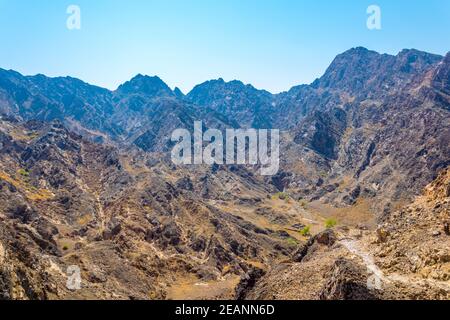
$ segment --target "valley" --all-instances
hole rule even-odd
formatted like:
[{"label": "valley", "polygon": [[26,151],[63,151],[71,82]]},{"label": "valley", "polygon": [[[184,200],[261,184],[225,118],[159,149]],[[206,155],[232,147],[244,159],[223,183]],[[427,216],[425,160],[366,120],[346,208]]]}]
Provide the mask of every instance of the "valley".
[{"label": "valley", "polygon": [[[450,263],[450,170],[450,53],[445,57],[415,50],[403,50],[397,56],[381,54],[360,47],[351,49],[337,56],[323,76],[309,85],[301,85],[275,95],[238,81],[211,80],[196,86],[188,95],[169,88],[160,78],[138,75],[112,92],[69,77],[24,76],[14,71],[0,70],[0,298],[21,300],[102,299],[132,300],[303,299],[449,299]],[[179,129],[193,133],[196,121],[202,121],[205,130],[275,129],[280,131],[279,169],[274,175],[259,175],[260,166],[222,163],[189,165],[171,161],[172,133]],[[74,266],[80,269],[81,288],[73,291],[67,287],[67,270]]]}]

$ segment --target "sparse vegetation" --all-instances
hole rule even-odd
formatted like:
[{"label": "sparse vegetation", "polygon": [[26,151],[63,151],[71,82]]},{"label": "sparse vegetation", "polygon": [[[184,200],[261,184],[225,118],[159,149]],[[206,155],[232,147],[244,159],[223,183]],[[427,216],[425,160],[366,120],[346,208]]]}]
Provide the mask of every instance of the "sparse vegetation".
[{"label": "sparse vegetation", "polygon": [[332,218],[328,219],[327,219],[325,223],[325,227],[328,229],[330,229],[334,228],[337,224],[337,220],[336,220]]},{"label": "sparse vegetation", "polygon": [[299,202],[300,206],[304,209],[306,209],[308,205],[307,201],[303,199],[300,199]]},{"label": "sparse vegetation", "polygon": [[[398,57],[381,55],[361,49],[354,49],[338,58],[321,81],[275,96],[238,82],[213,81],[199,87],[187,98],[180,92],[175,94],[157,77],[138,76],[126,83],[115,93],[69,78],[21,77],[19,73],[0,72],[0,108],[11,114],[0,117],[0,297],[10,299],[149,299],[153,300],[282,299],[446,299],[450,248],[450,219],[447,215],[450,178],[450,172],[431,185],[408,207],[409,201],[447,162],[445,126],[448,122],[450,62],[448,58],[416,52],[402,52]],[[178,127],[187,127],[188,145],[179,142],[178,147],[191,150],[192,125],[202,133],[198,155],[207,157],[214,145],[207,150],[203,129],[215,127],[224,134],[226,127],[242,128],[246,152],[250,147],[255,132],[244,132],[248,126],[269,129],[258,134],[259,155],[271,163],[182,166],[171,162],[169,132]],[[259,169],[268,165],[281,169],[274,175],[265,177]],[[364,65],[379,67],[376,73],[365,78]],[[195,315],[195,308],[183,308],[181,313]],[[234,157],[239,137],[227,154]],[[257,308],[249,313],[268,313],[266,308]],[[84,289],[76,290],[80,279]],[[412,121],[425,117],[426,123]],[[247,310],[239,307],[237,314]]]},{"label": "sparse vegetation", "polygon": [[22,168],[18,170],[18,174],[24,177],[29,177],[30,173],[28,170],[24,169],[22,169]]},{"label": "sparse vegetation", "polygon": [[[3,171],[0,171],[0,179],[4,180],[12,185],[16,188],[23,191],[28,199],[35,201],[44,201],[53,198],[54,194],[50,191],[46,189],[39,189],[29,184],[29,179],[23,179],[25,178],[19,179],[16,174],[12,176]],[[19,169],[17,174],[23,177],[28,177],[30,172],[23,169]],[[24,172],[21,171],[24,170]]]},{"label": "sparse vegetation", "polygon": [[286,240],[289,245],[292,246],[296,246],[298,245],[298,241],[295,239],[293,238],[289,238]]},{"label": "sparse vegetation", "polygon": [[33,140],[37,138],[38,136],[39,138],[39,134],[36,132],[31,132],[27,133],[27,136],[29,140]]},{"label": "sparse vegetation", "polygon": [[323,178],[327,178],[328,177],[328,173],[325,171],[321,171],[319,174],[320,177]]},{"label": "sparse vegetation", "polygon": [[290,197],[288,193],[283,192],[280,192],[276,193],[273,197],[273,199],[277,199],[284,200],[287,202],[289,201]]},{"label": "sparse vegetation", "polygon": [[305,237],[309,236],[311,235],[310,230],[311,232],[311,227],[309,226],[307,226],[303,228],[300,232],[301,235]]}]

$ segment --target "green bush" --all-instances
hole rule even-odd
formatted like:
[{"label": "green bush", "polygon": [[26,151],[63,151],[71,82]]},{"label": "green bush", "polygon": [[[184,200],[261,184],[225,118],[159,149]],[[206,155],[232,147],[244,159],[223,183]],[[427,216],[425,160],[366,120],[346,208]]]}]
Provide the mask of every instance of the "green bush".
[{"label": "green bush", "polygon": [[298,241],[296,239],[292,238],[289,238],[286,240],[290,246],[296,246],[298,245]]},{"label": "green bush", "polygon": [[28,170],[24,169],[19,169],[18,172],[18,174],[24,177],[28,177],[30,174],[30,172]]},{"label": "green bush", "polygon": [[274,195],[275,200],[276,199],[278,199],[288,201],[290,197],[289,194],[288,194],[284,192],[279,192]]},{"label": "green bush", "polygon": [[329,219],[327,219],[325,223],[325,227],[328,229],[332,229],[333,228],[337,225],[337,221],[335,219],[331,218]]},{"label": "green bush", "polygon": [[305,237],[310,236],[311,227],[309,226],[307,226],[303,228],[300,232],[301,235]]}]

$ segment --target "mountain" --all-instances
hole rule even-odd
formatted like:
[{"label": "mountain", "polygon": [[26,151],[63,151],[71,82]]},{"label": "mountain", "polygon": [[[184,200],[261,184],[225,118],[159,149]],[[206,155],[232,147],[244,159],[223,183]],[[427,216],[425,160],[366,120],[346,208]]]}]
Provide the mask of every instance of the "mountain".
[{"label": "mountain", "polygon": [[172,97],[175,95],[172,91],[160,78],[156,76],[152,77],[146,76],[139,74],[129,81],[119,86],[115,93],[118,95],[126,96],[127,95],[135,96],[152,97]]},{"label": "mountain", "polygon": [[51,121],[56,119],[63,120],[71,120],[76,121],[91,129],[109,130],[113,132],[113,128],[107,128],[102,119],[108,118],[113,111],[111,101],[111,91],[87,84],[77,79],[68,77],[64,78],[51,78],[41,75],[25,77],[14,71],[10,71],[0,70],[0,112],[4,114],[13,115],[25,120],[30,119],[35,119],[45,121]]},{"label": "mountain", "polygon": [[245,85],[239,81],[224,82],[223,78],[206,82],[195,87],[187,96],[187,100],[197,105],[207,107],[231,119],[235,119],[240,127],[255,128],[272,128],[272,122],[271,118],[275,111],[274,106],[274,98],[269,92],[262,90],[258,90],[250,85]]},{"label": "mountain", "polygon": [[[448,180],[446,176],[450,162],[450,53],[445,57],[414,50],[404,50],[397,55],[382,54],[362,48],[353,48],[337,56],[323,76],[309,85],[301,85],[276,95],[238,81],[211,80],[201,84],[185,95],[178,89],[173,90],[158,77],[138,75],[112,92],[69,77],[24,76],[14,71],[0,70],[0,249],[0,299],[55,299],[88,298],[100,299],[259,298],[367,299],[448,298],[448,289],[440,282],[448,280],[447,260]],[[281,130],[280,169],[276,176],[260,177],[255,166],[219,165],[175,166],[170,159],[171,135],[175,129],[184,128],[192,132],[195,121],[203,121],[204,128],[276,128]],[[83,281],[82,290],[71,291],[65,286],[69,266],[79,266]],[[383,288],[374,290],[367,286],[368,269],[382,276]],[[439,244],[439,255],[426,251]],[[422,246],[418,245],[422,232],[426,235]]]},{"label": "mountain", "polygon": [[[436,74],[444,76],[449,59],[413,50],[405,50],[396,56],[383,55],[361,48],[356,48],[344,53],[336,58],[323,77],[314,82],[310,87],[304,86],[293,88],[281,97],[282,112],[288,114],[287,119],[295,119],[295,123],[288,124],[290,139],[289,149],[294,150],[292,155],[286,157],[284,170],[291,174],[291,179],[284,179],[284,188],[291,186],[303,197],[314,200],[320,199],[338,206],[353,204],[362,200],[375,203],[373,210],[390,212],[399,203],[410,200],[410,194],[417,195],[440,171],[449,165],[449,124],[448,101],[445,94],[445,80],[436,85]],[[293,157],[299,153],[304,154],[300,162]],[[305,170],[317,166],[315,174]],[[294,116],[296,110],[301,110],[300,115]]]},{"label": "mountain", "polygon": [[253,279],[256,285],[249,286],[242,282],[238,289],[241,299],[271,300],[276,299],[296,300],[309,299],[336,300],[378,300],[382,299],[423,300],[448,300],[450,296],[449,274],[450,266],[449,252],[450,244],[450,200],[450,170],[446,169],[440,174],[413,203],[396,212],[375,231],[363,230],[351,230],[342,227],[335,230],[328,230],[318,234],[294,253],[290,262],[278,265],[266,275],[259,275]]},{"label": "mountain", "polygon": [[415,50],[403,50],[396,56],[382,54],[360,47],[352,49],[337,56],[330,66],[326,71],[324,76],[312,84],[314,88],[325,88],[329,90],[341,90],[352,94],[368,96],[374,95],[378,96],[394,88],[398,90],[408,83],[416,75],[426,73],[431,68],[441,62],[443,57],[441,56]]},{"label": "mountain", "polygon": [[[217,292],[210,293],[230,298],[234,284],[254,265],[264,265],[275,259],[287,258],[293,246],[286,241],[286,234],[278,231],[277,223],[294,224],[298,221],[288,215],[261,208],[262,219],[251,211],[253,204],[262,203],[271,191],[243,168],[201,168],[194,170],[174,170],[170,161],[158,161],[139,151],[125,154],[112,147],[89,142],[70,132],[58,121],[47,123],[36,121],[21,123],[0,119],[0,225],[0,298],[5,299],[63,299],[67,298],[92,299],[155,299],[176,298],[186,290],[195,291],[197,282],[204,281],[217,285]],[[71,291],[66,287],[65,272],[71,265],[82,269],[83,283],[82,291]],[[268,229],[269,221],[278,221]],[[231,213],[228,206],[233,206],[235,211]]]}]

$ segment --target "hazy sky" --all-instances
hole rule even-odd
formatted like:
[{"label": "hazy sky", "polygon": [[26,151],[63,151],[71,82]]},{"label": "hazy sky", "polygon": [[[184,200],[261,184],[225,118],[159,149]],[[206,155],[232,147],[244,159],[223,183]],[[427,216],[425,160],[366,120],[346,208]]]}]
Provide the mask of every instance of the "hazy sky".
[{"label": "hazy sky", "polygon": [[[0,68],[16,70],[26,75],[41,73],[51,76],[74,76],[90,83],[113,89],[138,73],[159,76],[172,87],[179,86],[185,93],[195,85],[207,80],[221,77],[227,80],[237,79],[272,92],[286,91],[294,85],[311,82],[322,74],[336,55],[352,47],[364,46],[377,51],[395,54],[403,48],[414,48],[440,54],[450,51],[450,1],[446,0],[308,0],[71,0],[0,0]],[[382,11],[382,30],[371,30],[366,27],[368,5],[378,4]],[[70,30],[66,27],[67,7],[73,3],[81,8],[81,30]]]}]

